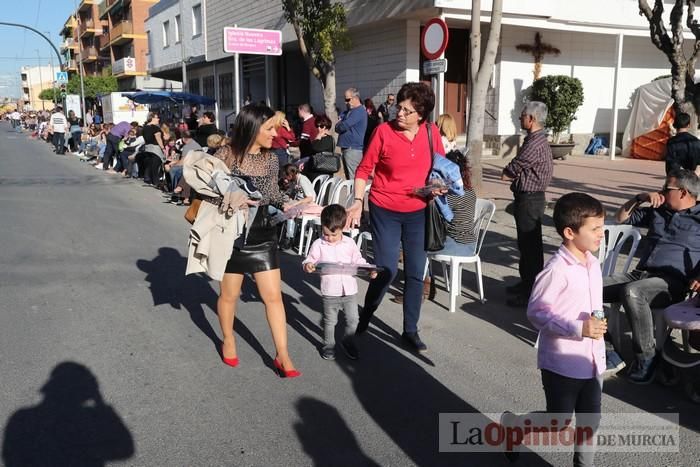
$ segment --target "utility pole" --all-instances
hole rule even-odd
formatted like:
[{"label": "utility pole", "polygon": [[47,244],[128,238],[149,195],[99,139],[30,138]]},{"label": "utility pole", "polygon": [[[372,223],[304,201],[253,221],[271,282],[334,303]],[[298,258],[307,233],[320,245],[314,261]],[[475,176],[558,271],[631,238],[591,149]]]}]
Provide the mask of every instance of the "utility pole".
[{"label": "utility pole", "polygon": [[[184,0],[179,0],[180,26],[179,24],[178,30],[181,52],[182,85],[182,92],[188,92],[187,77],[187,70],[186,63],[187,61],[185,49],[184,40],[185,35],[183,30],[185,22],[183,11],[183,4]],[[184,119],[184,109],[182,109],[182,115]]]},{"label": "utility pole", "polygon": [[[43,82],[44,84],[42,73],[42,66],[41,59],[39,51],[39,49],[35,49],[37,55],[39,67],[40,88],[41,86],[43,89]],[[42,106],[42,110],[45,110],[45,104],[44,100],[40,98]]]},{"label": "utility pole", "polygon": [[[78,32],[78,70],[80,85],[80,95],[82,118],[85,123],[86,112],[85,103],[84,78],[84,70],[82,58],[82,41]],[[78,21],[78,7],[77,0],[74,0],[74,14],[76,21],[76,25],[79,26]],[[99,50],[98,52],[98,61],[99,59]],[[99,24],[99,17],[98,22]]]},{"label": "utility pole", "polygon": [[[56,96],[55,84],[56,78],[55,70],[54,68],[52,56],[50,56],[51,79],[52,85],[52,95],[54,104],[54,108],[55,106],[57,101]],[[48,31],[43,32],[46,34],[50,42],[50,32]]]}]

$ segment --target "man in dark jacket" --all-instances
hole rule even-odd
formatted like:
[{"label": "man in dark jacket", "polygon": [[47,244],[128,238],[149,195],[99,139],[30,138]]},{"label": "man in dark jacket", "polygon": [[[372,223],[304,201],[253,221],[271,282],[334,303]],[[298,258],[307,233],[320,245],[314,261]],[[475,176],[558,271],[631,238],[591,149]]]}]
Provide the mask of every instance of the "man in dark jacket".
[{"label": "man in dark jacket", "polygon": [[207,147],[207,139],[209,135],[216,134],[218,130],[215,123],[215,116],[213,112],[204,112],[200,118],[198,127],[196,131],[195,140],[201,147]]},{"label": "man in dark jacket", "polygon": [[676,117],[673,124],[674,128],[677,130],[677,134],[668,140],[666,151],[666,173],[682,168],[695,173],[696,168],[700,163],[700,140],[689,132],[691,120],[689,114],[680,112]]},{"label": "man in dark jacket", "polygon": [[[603,299],[605,303],[620,302],[625,310],[632,332],[633,348],[636,357],[629,373],[630,382],[644,384],[652,381],[659,358],[656,351],[652,308],[664,308],[672,303],[681,301],[689,290],[694,292],[700,290],[700,234],[700,206],[697,202],[700,191],[700,180],[693,172],[678,170],[670,172],[660,192],[640,193],[617,210],[616,217],[617,222],[648,228],[646,247],[642,252],[636,269],[626,274],[617,274],[604,279]],[[650,203],[647,207],[638,207],[644,203]]]}]

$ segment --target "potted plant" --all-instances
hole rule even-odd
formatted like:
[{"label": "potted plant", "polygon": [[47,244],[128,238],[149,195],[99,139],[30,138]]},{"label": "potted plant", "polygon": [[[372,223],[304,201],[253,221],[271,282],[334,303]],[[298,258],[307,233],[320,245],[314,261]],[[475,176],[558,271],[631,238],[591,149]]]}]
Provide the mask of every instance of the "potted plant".
[{"label": "potted plant", "polygon": [[552,131],[552,140],[550,144],[554,158],[564,158],[570,153],[574,146],[574,142],[561,143],[561,135],[570,125],[572,121],[576,119],[576,113],[583,102],[584,96],[581,82],[578,78],[562,75],[550,75],[538,79],[534,81],[529,94],[530,100],[543,102],[547,105],[548,113],[544,126]]}]

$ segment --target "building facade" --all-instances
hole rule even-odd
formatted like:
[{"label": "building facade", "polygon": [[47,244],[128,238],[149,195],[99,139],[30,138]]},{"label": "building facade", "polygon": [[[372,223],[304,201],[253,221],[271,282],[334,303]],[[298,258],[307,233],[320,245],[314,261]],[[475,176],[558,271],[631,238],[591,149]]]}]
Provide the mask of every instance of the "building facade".
[{"label": "building facade", "polygon": [[24,110],[32,110],[36,111],[53,109],[54,105],[53,101],[40,99],[39,95],[43,89],[50,89],[53,85],[54,78],[56,74],[60,69],[56,62],[55,66],[50,65],[29,67],[31,66],[22,66],[20,69],[22,92],[22,100],[24,103]]},{"label": "building facade", "polygon": [[[583,85],[585,99],[570,130],[581,145],[593,134],[621,134],[629,117],[629,100],[635,90],[655,77],[669,73],[668,60],[650,42],[647,21],[639,15],[637,2],[626,0],[598,0],[577,4],[555,0],[504,0],[501,39],[487,97],[486,138],[495,153],[513,155],[520,131],[517,117],[533,79],[534,57],[518,50],[518,45],[533,45],[536,33],[561,52],[558,56],[544,55],[541,75],[562,74],[579,78]],[[182,15],[183,29],[192,30],[192,9],[197,5],[202,16],[202,38],[185,33],[185,57],[193,62],[187,72],[189,91],[217,98],[220,127],[228,123],[236,102],[249,94],[254,102],[264,101],[275,108],[291,111],[300,103],[310,102],[318,112],[324,108],[319,83],[310,75],[301,56],[294,32],[284,17],[278,0],[183,0],[185,12],[181,14],[177,0],[163,0],[151,10],[148,27],[152,47],[149,59],[154,71],[176,79],[183,54],[172,42],[177,15]],[[459,132],[465,133],[469,102],[469,37],[471,21],[471,3],[466,0],[343,0],[352,48],[336,51],[337,107],[343,108],[342,92],[349,87],[358,87],[363,98],[370,97],[377,106],[408,81],[431,81],[422,71],[424,61],[420,49],[420,40],[424,25],[431,18],[440,17],[448,24],[450,40],[444,55],[448,62],[447,72],[438,76],[435,89],[438,96],[438,113],[447,112],[457,119]],[[240,55],[240,96],[233,93],[234,56],[223,51],[223,28],[236,25],[240,27],[282,30],[283,53],[281,57]],[[483,1],[481,15],[482,48],[489,33],[491,1]],[[606,21],[599,18],[602,11],[606,11]],[[204,47],[204,62],[201,58],[202,42]]]}]

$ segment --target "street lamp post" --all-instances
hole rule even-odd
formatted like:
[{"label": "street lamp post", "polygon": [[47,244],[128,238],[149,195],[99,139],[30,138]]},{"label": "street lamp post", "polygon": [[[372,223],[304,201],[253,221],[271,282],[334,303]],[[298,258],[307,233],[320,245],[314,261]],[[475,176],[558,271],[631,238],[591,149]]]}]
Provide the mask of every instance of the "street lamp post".
[{"label": "street lamp post", "polygon": [[[82,59],[82,40],[78,36],[78,56],[79,60],[78,71],[80,83],[81,109],[83,121],[85,122],[86,115],[85,102],[84,79],[84,69]],[[77,0],[74,0],[74,7],[75,9],[74,14],[76,17],[76,25],[77,23],[77,15],[78,11]]]},{"label": "street lamp post", "polygon": [[[37,54],[38,61],[39,67],[40,88],[44,87],[43,86],[42,65],[40,56],[39,49],[35,49]],[[45,104],[44,100],[40,98],[42,106],[42,110],[45,110]],[[40,91],[41,93],[41,88]]]}]

